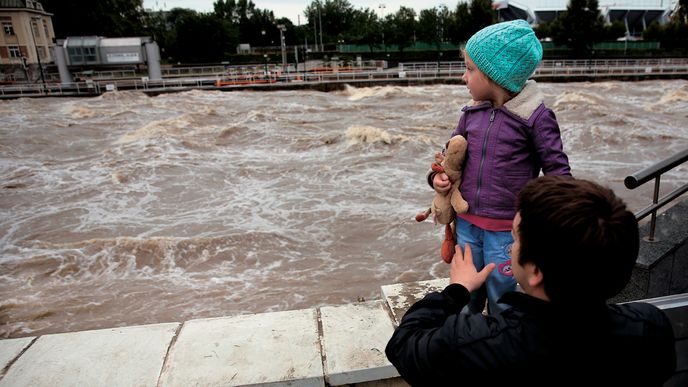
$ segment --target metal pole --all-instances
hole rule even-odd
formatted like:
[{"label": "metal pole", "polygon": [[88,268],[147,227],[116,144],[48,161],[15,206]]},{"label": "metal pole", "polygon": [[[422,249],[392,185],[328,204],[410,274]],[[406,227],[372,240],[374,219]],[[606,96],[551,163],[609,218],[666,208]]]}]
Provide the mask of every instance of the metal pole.
[{"label": "metal pole", "polygon": [[33,28],[34,22],[38,29],[38,25],[37,21],[42,19],[39,17],[31,17],[32,23],[30,27],[31,28],[31,32],[32,38],[37,56],[37,60],[40,71],[41,79],[42,83],[45,88],[45,80],[42,66],[40,58],[40,53],[38,49],[34,32]]},{"label": "metal pole", "polygon": [[384,4],[379,4],[379,6],[378,6],[381,11],[381,22],[382,32],[381,30],[382,43],[384,51],[386,54],[386,49],[384,31],[384,11],[386,7],[386,5]]},{"label": "metal pole", "polygon": [[321,52],[324,52],[323,38],[322,33],[322,22],[321,15],[320,2],[318,2],[318,13],[320,28],[320,46]]},{"label": "metal pole", "polygon": [[[650,233],[647,240],[651,242],[655,241],[655,233],[656,223],[657,211],[656,209],[651,212],[651,218]],[[661,175],[658,175],[655,180],[655,184],[653,196],[653,204],[658,204],[658,198],[660,185],[660,181]]]},{"label": "metal pole", "polygon": [[317,41],[318,43],[317,34],[317,20],[315,17],[315,15],[313,15],[313,25],[314,37],[314,41],[315,51],[317,51]]},{"label": "metal pole", "polygon": [[276,26],[279,29],[280,33],[281,48],[282,58],[282,71],[286,71],[287,66],[286,57],[286,46],[285,41],[284,34],[283,34],[286,29],[286,25],[280,24]]}]

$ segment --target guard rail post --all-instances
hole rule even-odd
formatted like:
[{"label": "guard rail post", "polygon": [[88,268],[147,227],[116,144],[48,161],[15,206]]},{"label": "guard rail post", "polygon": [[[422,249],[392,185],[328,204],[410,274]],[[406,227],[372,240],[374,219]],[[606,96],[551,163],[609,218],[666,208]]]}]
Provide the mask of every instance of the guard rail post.
[{"label": "guard rail post", "polygon": [[660,201],[659,196],[660,181],[661,175],[688,160],[688,148],[682,151],[634,174],[627,176],[624,180],[625,186],[629,189],[634,189],[654,178],[655,182],[653,197],[653,201],[651,205],[636,213],[635,216],[638,221],[651,214],[650,232],[647,240],[651,242],[655,241],[654,234],[655,236],[656,218],[657,210],[669,203],[684,193],[688,191],[688,183],[687,183],[666,195]]}]

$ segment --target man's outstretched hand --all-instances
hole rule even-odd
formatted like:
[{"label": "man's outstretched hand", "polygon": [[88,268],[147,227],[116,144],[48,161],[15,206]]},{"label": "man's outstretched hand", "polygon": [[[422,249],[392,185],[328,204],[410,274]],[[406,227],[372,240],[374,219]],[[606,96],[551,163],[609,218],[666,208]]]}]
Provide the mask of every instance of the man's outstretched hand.
[{"label": "man's outstretched hand", "polygon": [[487,278],[494,269],[496,265],[493,263],[488,264],[478,273],[473,262],[473,259],[469,243],[465,245],[465,253],[463,253],[461,247],[457,244],[455,247],[455,252],[451,263],[450,280],[451,283],[457,283],[462,285],[470,292],[477,290],[485,282]]}]

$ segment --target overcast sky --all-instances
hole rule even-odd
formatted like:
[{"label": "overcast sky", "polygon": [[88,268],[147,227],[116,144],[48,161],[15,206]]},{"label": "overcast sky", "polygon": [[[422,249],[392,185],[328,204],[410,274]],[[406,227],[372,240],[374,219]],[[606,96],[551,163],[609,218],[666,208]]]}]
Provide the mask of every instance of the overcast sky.
[{"label": "overcast sky", "polygon": [[[421,1],[415,0],[349,0],[355,9],[365,8],[369,8],[377,11],[379,16],[385,15],[396,12],[400,6],[404,6],[414,8],[418,14],[421,9],[427,9],[444,4],[453,11],[459,0],[446,1],[426,0]],[[290,19],[294,24],[298,24],[297,16],[300,15],[301,23],[305,23],[305,18],[303,12],[313,0],[253,0],[256,8],[263,9],[272,10],[277,18],[286,17]],[[212,12],[214,0],[144,0],[144,8],[156,10],[169,10],[176,7],[193,9],[202,12]],[[382,4],[384,8],[379,7]]]}]

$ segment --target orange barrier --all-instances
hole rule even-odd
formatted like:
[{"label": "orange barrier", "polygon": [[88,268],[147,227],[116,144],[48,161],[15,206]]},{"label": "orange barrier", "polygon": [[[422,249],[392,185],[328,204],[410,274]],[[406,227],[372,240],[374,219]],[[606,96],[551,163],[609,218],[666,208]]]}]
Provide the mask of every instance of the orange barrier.
[{"label": "orange barrier", "polygon": [[247,79],[245,80],[228,80],[226,81],[218,80],[215,82],[215,86],[218,87],[236,85],[241,85],[264,84],[270,84],[278,82],[276,79]]},{"label": "orange barrier", "polygon": [[309,72],[317,74],[327,74],[336,72],[340,72],[344,73],[349,72],[356,72],[371,71],[371,68],[358,67],[344,66],[339,67],[318,67],[310,69]]}]

